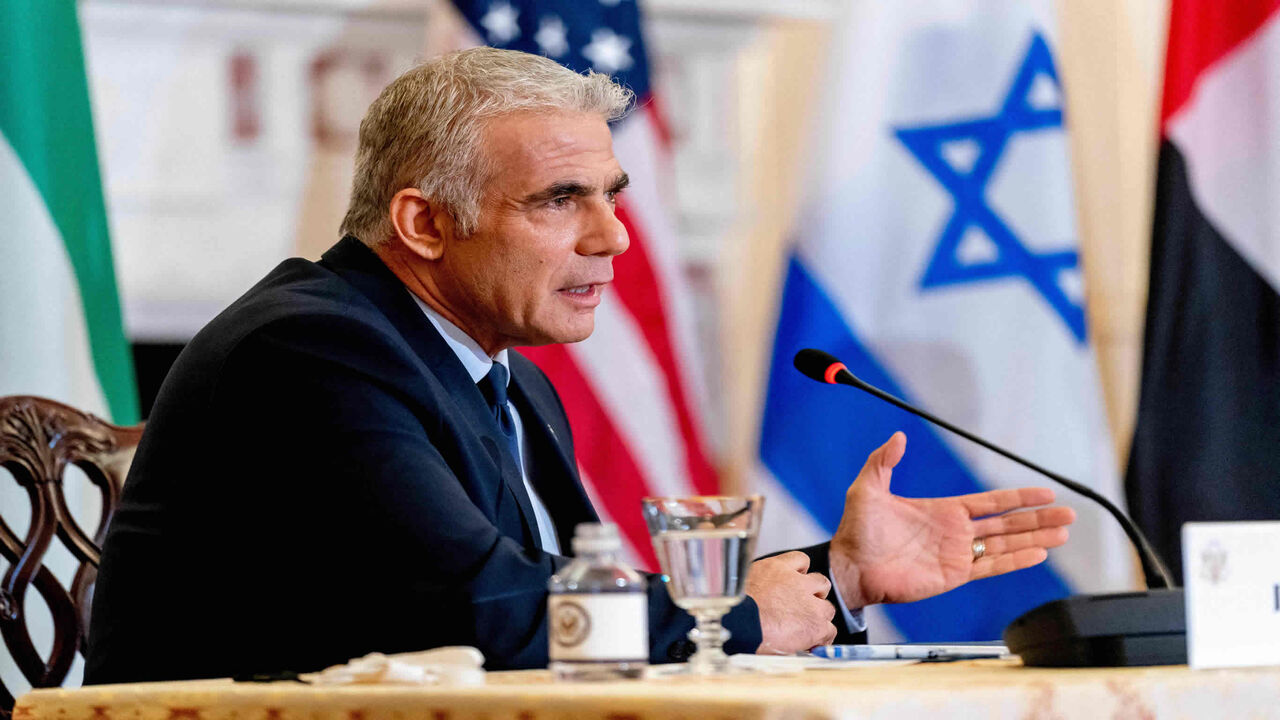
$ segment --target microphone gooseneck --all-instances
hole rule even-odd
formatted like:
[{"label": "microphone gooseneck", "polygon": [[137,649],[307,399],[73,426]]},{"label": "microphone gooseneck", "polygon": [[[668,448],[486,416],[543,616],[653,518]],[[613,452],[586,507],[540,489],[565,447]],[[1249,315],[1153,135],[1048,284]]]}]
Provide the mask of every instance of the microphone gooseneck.
[{"label": "microphone gooseneck", "polygon": [[1109,500],[1089,487],[1057,474],[912,405],[856,377],[836,358],[828,353],[814,349],[803,349],[796,354],[793,361],[796,369],[808,377],[819,382],[852,386],[1014,461],[1100,504],[1115,518],[1138,551],[1146,581],[1149,588],[1176,588],[1171,574],[1145,536],[1129,517]]}]

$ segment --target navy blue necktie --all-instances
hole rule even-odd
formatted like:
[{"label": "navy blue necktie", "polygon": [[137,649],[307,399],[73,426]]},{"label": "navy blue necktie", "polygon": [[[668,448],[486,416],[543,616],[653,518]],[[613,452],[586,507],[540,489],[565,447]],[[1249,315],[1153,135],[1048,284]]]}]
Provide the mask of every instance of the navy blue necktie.
[{"label": "navy blue necktie", "polygon": [[494,362],[489,372],[477,385],[488,404],[499,427],[507,440],[510,451],[518,469],[523,469],[514,419],[508,405],[507,387],[509,374],[507,368],[500,363]]}]

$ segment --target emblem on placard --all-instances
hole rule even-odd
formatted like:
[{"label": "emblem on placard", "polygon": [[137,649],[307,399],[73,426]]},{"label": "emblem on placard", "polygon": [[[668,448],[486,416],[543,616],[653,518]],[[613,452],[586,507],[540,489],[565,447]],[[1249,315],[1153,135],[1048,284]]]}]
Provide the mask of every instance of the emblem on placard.
[{"label": "emblem on placard", "polygon": [[1226,578],[1228,574],[1227,560],[1228,556],[1226,549],[1216,541],[1210,541],[1201,553],[1201,577],[1210,583],[1216,585]]},{"label": "emblem on placard", "polygon": [[550,630],[555,643],[563,647],[574,647],[584,642],[590,633],[591,627],[590,616],[582,606],[571,601],[561,599],[556,603],[551,619],[551,626]]}]

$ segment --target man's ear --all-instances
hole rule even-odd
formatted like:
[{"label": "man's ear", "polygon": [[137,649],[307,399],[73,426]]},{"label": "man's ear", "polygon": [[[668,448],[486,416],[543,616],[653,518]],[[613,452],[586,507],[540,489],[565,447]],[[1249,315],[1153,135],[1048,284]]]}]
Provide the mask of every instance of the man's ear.
[{"label": "man's ear", "polygon": [[437,260],[444,254],[446,241],[452,236],[453,226],[452,217],[442,204],[425,198],[419,189],[407,188],[397,192],[390,202],[389,215],[394,232],[404,247],[412,253],[425,260]]}]

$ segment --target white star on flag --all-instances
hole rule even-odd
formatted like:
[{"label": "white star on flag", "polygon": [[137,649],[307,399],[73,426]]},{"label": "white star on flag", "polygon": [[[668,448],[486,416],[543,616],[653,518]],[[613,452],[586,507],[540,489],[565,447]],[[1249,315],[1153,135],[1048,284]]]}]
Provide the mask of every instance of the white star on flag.
[{"label": "white star on flag", "polygon": [[608,28],[593,30],[591,42],[582,51],[582,55],[591,61],[594,69],[605,74],[610,74],[629,69],[633,64],[633,60],[628,51],[632,43],[629,38],[616,34]]},{"label": "white star on flag", "polygon": [[484,26],[488,33],[490,43],[497,45],[506,44],[519,37],[520,31],[517,21],[519,13],[513,6],[506,2],[496,2],[490,4],[488,12],[480,19],[480,24]]},{"label": "white star on flag", "polygon": [[567,37],[567,28],[558,16],[550,15],[542,18],[537,32],[533,38],[544,54],[553,58],[558,58],[565,54],[569,48]]}]

